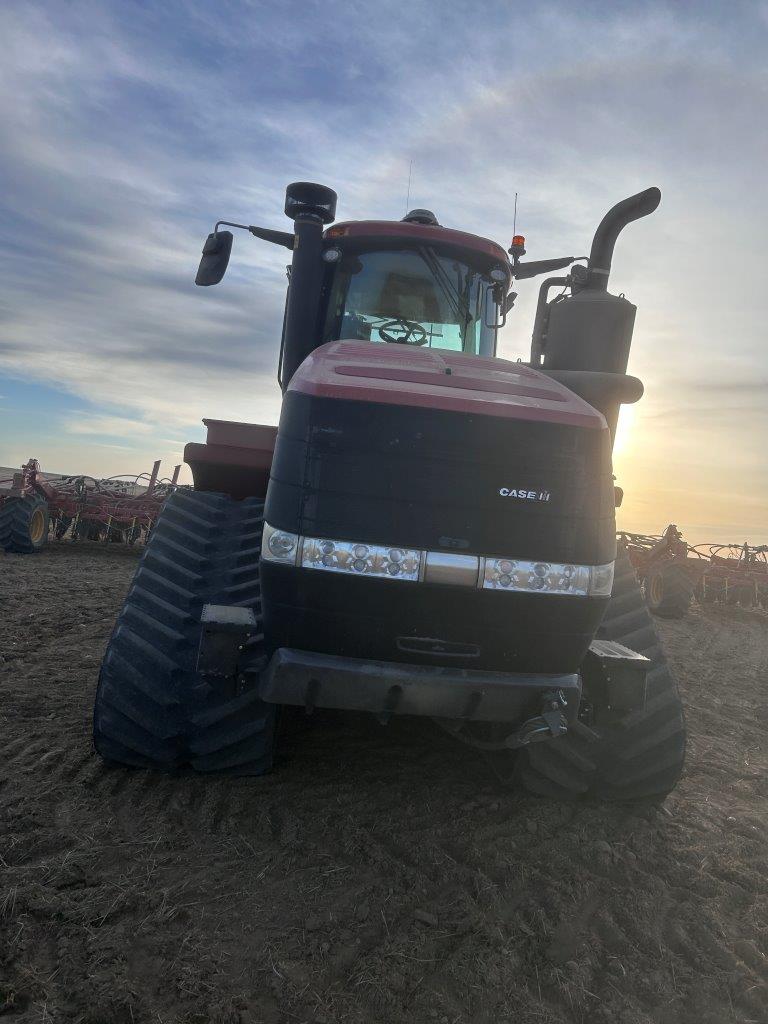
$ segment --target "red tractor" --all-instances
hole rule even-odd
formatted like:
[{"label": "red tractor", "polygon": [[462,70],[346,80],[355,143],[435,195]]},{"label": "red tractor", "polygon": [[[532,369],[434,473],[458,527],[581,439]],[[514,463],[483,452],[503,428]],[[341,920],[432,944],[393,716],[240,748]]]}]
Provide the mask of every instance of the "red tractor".
[{"label": "red tractor", "polygon": [[[509,251],[491,240],[441,226],[431,211],[415,209],[401,220],[335,223],[336,193],[324,186],[299,182],[287,188],[285,211],[294,224],[291,233],[219,222],[205,244],[196,283],[216,285],[226,270],[235,226],[292,252],[278,376],[284,399],[278,427],[207,420],[208,441],[185,448],[195,487],[170,496],[155,526],[106,652],[96,697],[94,735],[97,751],[109,761],[169,771],[186,764],[201,772],[265,773],[272,765],[279,706],[367,710],[386,722],[395,714],[431,716],[466,743],[510,751],[520,783],[538,794],[620,800],[661,799],[675,786],[683,765],[685,740],[681,701],[626,553],[617,554],[611,449],[619,407],[642,396],[642,384],[626,372],[636,308],[606,291],[615,241],[625,225],[656,210],[661,194],[653,187],[616,205],[599,225],[585,266],[571,257],[526,263],[523,237],[516,236]],[[515,301],[514,282],[569,268],[541,285],[530,362],[510,362],[496,357],[498,331]]]}]

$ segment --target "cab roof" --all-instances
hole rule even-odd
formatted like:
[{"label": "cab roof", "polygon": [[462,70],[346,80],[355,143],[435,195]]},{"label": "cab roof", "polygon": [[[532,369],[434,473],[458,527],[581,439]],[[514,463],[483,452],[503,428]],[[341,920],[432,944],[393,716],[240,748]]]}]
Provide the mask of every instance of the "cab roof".
[{"label": "cab roof", "polygon": [[400,238],[427,245],[439,245],[468,250],[473,250],[477,253],[496,261],[505,268],[509,268],[509,260],[507,254],[501,245],[489,239],[469,233],[439,226],[421,224],[410,221],[363,220],[337,223],[326,229],[324,236],[326,240],[347,238],[364,239],[395,239]]}]

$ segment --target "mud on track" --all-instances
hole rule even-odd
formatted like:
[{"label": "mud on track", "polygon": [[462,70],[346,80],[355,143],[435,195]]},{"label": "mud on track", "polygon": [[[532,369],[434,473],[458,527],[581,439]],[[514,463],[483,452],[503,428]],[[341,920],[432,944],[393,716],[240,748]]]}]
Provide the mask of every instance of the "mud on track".
[{"label": "mud on track", "polygon": [[688,770],[680,788],[661,811],[561,806],[512,793],[498,778],[507,769],[455,744],[428,723],[400,720],[385,729],[364,718],[329,715],[288,719],[278,771],[263,779],[230,780],[107,769],[90,753],[89,718],[98,665],[116,611],[135,568],[135,554],[123,548],[60,545],[33,557],[0,556],[0,1011],[9,1021],[166,1022],[249,1024],[441,1022],[483,1024],[586,1022],[715,1024],[768,1021],[768,702],[768,619],[762,614],[710,608],[661,627],[687,699],[690,740]]}]

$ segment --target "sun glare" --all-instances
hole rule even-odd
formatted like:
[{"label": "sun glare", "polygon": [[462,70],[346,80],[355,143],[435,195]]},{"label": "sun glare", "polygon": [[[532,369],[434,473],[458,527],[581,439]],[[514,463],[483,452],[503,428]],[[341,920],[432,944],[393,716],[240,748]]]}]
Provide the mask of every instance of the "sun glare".
[{"label": "sun glare", "polygon": [[635,418],[635,405],[623,405],[620,410],[617,426],[616,435],[614,445],[614,454],[617,455],[623,454],[628,447],[632,439],[633,433],[632,428]]}]

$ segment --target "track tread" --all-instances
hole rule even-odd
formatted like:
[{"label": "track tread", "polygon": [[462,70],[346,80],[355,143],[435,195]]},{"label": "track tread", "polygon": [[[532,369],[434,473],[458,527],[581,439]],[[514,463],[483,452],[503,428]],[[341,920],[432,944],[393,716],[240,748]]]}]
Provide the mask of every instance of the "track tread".
[{"label": "track tread", "polygon": [[141,581],[138,577],[132,588],[132,596],[134,600],[144,602],[150,607],[143,610],[151,614],[150,609],[157,615],[162,615],[183,627],[187,623],[195,621],[192,615],[187,608],[179,607],[157,595],[152,591],[141,585]]},{"label": "track tread", "polygon": [[105,667],[111,667],[126,685],[140,691],[146,698],[162,708],[170,708],[180,705],[178,695],[174,688],[168,685],[168,679],[172,678],[175,667],[171,662],[172,670],[160,676],[160,686],[156,675],[153,681],[146,672],[142,672],[134,660],[130,660],[122,654],[119,645],[113,644],[108,651],[104,663]]},{"label": "track tread", "polygon": [[194,591],[170,581],[146,566],[142,565],[135,576],[135,583],[146,588],[153,587],[162,592],[170,593],[169,596],[176,599],[180,605],[190,606],[195,600],[196,595]]},{"label": "track tread", "polygon": [[[168,499],[151,535],[107,649],[101,673],[94,712],[94,745],[103,758],[127,765],[171,771],[188,764],[200,771],[225,771],[240,774],[261,774],[271,767],[276,709],[260,700],[255,687],[264,660],[263,637],[252,637],[247,649],[247,661],[238,677],[249,687],[238,695],[227,694],[234,681],[199,677],[195,666],[200,627],[198,611],[207,603],[235,603],[251,607],[260,619],[259,550],[251,546],[263,513],[262,502],[236,502],[227,496],[202,492],[177,492]],[[243,535],[248,534],[247,548],[243,551]]]},{"label": "track tread", "polygon": [[146,664],[146,670],[167,680],[173,677],[178,672],[178,666],[176,661],[139,634],[127,623],[118,619],[115,631],[106,652],[105,661],[109,660],[113,650],[124,650],[127,658],[132,648],[134,657],[139,665]]},{"label": "track tread", "polygon": [[159,547],[161,554],[165,551],[167,557],[173,560],[183,559],[190,564],[181,567],[187,568],[199,576],[210,566],[210,560],[208,556],[197,552],[190,551],[188,547],[182,542],[168,538],[161,527],[159,518],[152,535],[156,548]]},{"label": "track tread", "polygon": [[[152,547],[148,545],[142,557],[141,568],[153,566],[157,569],[157,575],[169,574],[183,579],[185,583],[177,584],[186,589],[193,588],[199,583],[200,573],[179,565],[171,558],[165,555],[156,547]],[[196,592],[192,589],[192,593]]]},{"label": "track tread", "polygon": [[643,711],[636,712],[610,727],[597,728],[575,727],[563,738],[533,746],[519,754],[517,769],[518,779],[530,792],[561,799],[588,797],[616,801],[661,801],[676,786],[683,767],[685,748],[685,726],[681,700],[653,623],[626,553],[620,551],[617,561],[613,592],[600,632],[600,636],[618,641],[650,658],[651,664],[647,677],[649,698]]},{"label": "track tread", "polygon": [[129,620],[133,620],[134,628],[158,635],[161,643],[172,645],[177,648],[183,646],[186,638],[184,633],[161,622],[153,615],[145,611],[135,602],[143,596],[139,588],[133,587],[129,595],[129,600],[124,607],[122,615]]}]

